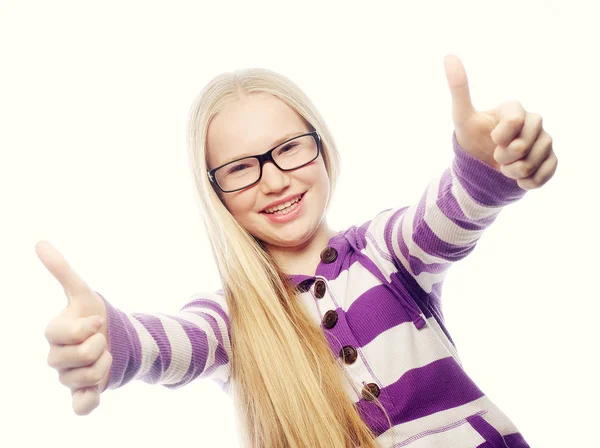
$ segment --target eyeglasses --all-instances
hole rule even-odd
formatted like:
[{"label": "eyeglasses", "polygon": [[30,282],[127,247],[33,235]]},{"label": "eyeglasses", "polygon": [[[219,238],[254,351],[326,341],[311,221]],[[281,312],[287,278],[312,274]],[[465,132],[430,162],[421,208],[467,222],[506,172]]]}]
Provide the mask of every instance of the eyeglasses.
[{"label": "eyeglasses", "polygon": [[316,159],[322,150],[322,145],[320,137],[316,130],[287,140],[261,155],[245,157],[220,166],[207,173],[211,182],[216,184],[222,192],[229,193],[247,188],[255,184],[262,178],[263,164],[270,160],[282,171],[289,171],[297,169],[308,164]]}]

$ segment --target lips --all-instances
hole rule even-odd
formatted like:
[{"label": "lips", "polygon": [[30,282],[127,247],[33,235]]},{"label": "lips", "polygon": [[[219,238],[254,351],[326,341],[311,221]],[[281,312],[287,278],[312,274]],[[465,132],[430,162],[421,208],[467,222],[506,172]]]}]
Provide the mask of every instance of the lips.
[{"label": "lips", "polygon": [[290,207],[294,203],[299,202],[303,197],[305,193],[302,193],[302,194],[291,196],[280,201],[277,201],[267,207],[260,212],[260,213],[271,214],[278,210],[274,210],[270,212],[267,212],[267,210],[274,208],[286,203],[291,202]]}]

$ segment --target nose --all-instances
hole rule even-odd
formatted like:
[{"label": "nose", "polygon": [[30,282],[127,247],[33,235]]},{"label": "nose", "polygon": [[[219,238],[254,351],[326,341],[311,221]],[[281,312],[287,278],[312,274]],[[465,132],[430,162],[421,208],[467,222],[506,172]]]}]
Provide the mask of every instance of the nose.
[{"label": "nose", "polygon": [[271,162],[266,162],[263,166],[262,176],[259,185],[262,193],[266,194],[280,191],[286,188],[290,185],[290,177],[283,171],[282,171],[275,165]]}]

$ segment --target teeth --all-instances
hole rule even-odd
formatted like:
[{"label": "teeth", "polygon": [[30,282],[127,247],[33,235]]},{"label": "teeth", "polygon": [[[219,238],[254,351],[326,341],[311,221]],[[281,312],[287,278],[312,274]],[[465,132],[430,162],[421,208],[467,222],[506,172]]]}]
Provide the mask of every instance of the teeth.
[{"label": "teeth", "polygon": [[266,209],[265,210],[266,213],[273,213],[284,209],[299,201],[302,198],[299,195],[296,199],[288,201],[277,206]]}]

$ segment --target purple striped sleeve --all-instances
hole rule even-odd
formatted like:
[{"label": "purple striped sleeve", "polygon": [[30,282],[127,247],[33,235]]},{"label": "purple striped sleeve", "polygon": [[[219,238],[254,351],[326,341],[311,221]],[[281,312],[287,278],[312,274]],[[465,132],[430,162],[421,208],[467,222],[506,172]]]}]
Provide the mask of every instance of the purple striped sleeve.
[{"label": "purple striped sleeve", "polygon": [[105,389],[116,389],[133,380],[140,380],[152,384],[157,383],[169,388],[180,387],[199,377],[214,379],[219,384],[226,385],[229,381],[231,349],[229,335],[229,321],[224,298],[216,294],[208,294],[212,298],[196,297],[174,315],[136,313],[128,315],[114,307],[103,297],[107,308],[108,322],[108,335],[110,351],[113,358],[109,380]]},{"label": "purple striped sleeve", "polygon": [[526,191],[518,186],[516,180],[508,178],[498,171],[467,153],[459,144],[454,133],[452,139],[455,156],[451,166],[439,177],[431,181],[423,195],[415,205],[394,210],[387,215],[387,220],[383,229],[385,245],[398,268],[408,271],[422,289],[429,294],[434,290],[434,286],[442,282],[447,270],[452,264],[471,253],[484,230],[492,224],[503,207],[518,200],[525,195]]}]

